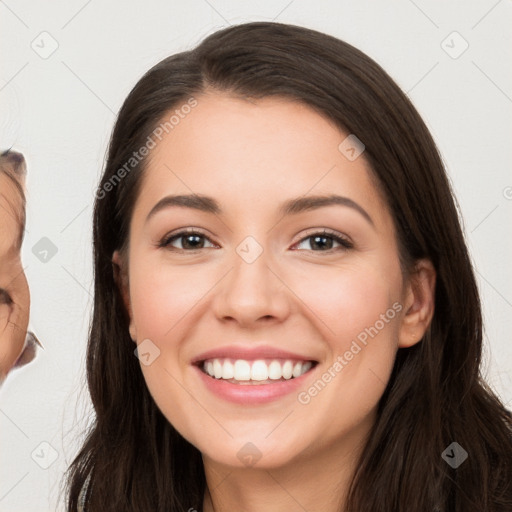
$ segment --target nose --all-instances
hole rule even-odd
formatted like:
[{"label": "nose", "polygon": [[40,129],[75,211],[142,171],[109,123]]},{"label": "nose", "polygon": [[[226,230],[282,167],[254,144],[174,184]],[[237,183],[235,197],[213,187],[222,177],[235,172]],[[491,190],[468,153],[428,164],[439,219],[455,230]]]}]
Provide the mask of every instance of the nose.
[{"label": "nose", "polygon": [[215,296],[214,310],[218,319],[235,321],[244,327],[248,327],[258,322],[274,320],[280,322],[284,320],[289,313],[290,308],[288,288],[276,270],[270,267],[270,263],[264,252],[256,260],[249,263],[237,254],[234,257],[232,267],[220,282],[220,290]]}]

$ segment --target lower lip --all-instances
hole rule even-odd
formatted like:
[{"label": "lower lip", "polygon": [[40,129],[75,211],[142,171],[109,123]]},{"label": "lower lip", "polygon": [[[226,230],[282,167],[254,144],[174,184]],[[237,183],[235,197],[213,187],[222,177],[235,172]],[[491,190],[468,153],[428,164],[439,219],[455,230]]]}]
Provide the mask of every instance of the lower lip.
[{"label": "lower lip", "polygon": [[206,386],[212,393],[228,401],[238,404],[258,404],[267,403],[289,394],[295,391],[303,385],[305,380],[309,377],[316,367],[316,365],[307,372],[299,377],[294,378],[269,384],[237,384],[229,382],[223,379],[217,379],[208,375],[201,370],[198,366],[194,365],[195,369]]}]

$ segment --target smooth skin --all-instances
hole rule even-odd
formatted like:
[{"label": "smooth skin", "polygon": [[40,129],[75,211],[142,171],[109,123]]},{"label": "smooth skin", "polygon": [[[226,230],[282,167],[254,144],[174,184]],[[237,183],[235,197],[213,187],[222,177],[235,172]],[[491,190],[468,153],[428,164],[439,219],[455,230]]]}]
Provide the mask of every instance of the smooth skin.
[{"label": "smooth skin", "polygon": [[[363,155],[351,162],[337,148],[347,135],[306,105],[275,97],[254,101],[235,98],[212,90],[197,97],[198,105],[153,148],[131,221],[128,261],[117,251],[113,254],[114,269],[130,318],[130,334],[137,345],[148,338],[161,352],[152,364],[140,366],[151,395],[166,418],[184,437],[202,452],[208,488],[204,500],[204,512],[241,510],[245,512],[305,510],[338,511],[367,435],[376,417],[376,407],[389,379],[397,349],[418,343],[429,326],[434,310],[435,271],[429,260],[418,260],[415,273],[404,282],[400,269],[395,229],[387,207],[372,181]],[[372,325],[397,301],[403,308],[308,404],[299,403],[296,392],[266,404],[239,406],[217,397],[204,386],[190,360],[212,347],[269,345],[309,356],[319,362],[301,390],[307,390],[345,352],[360,333]],[[278,208],[287,199],[335,193],[358,203],[371,217],[373,225],[353,207],[333,205],[283,217]],[[164,209],[145,221],[156,202],[171,194],[203,194],[215,198],[224,213],[218,215],[175,206]],[[249,235],[263,248],[263,253],[250,265],[238,255],[236,248]],[[354,243],[349,250],[330,238],[319,246],[311,236],[325,229],[333,230]],[[249,441],[262,453],[259,462],[249,467],[236,456]],[[198,239],[182,236],[161,248],[158,243],[185,228],[193,228],[205,236]]]}]

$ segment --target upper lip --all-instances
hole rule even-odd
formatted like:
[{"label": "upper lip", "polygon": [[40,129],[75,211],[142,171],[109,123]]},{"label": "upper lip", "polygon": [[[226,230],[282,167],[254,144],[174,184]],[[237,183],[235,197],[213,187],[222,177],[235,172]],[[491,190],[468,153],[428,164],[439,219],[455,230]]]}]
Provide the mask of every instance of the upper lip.
[{"label": "upper lip", "polygon": [[277,348],[267,345],[252,346],[250,347],[238,345],[229,345],[231,346],[220,347],[203,352],[192,360],[192,364],[197,364],[206,360],[218,358],[226,358],[250,360],[263,359],[288,359],[304,361],[309,361],[318,362],[307,355],[299,354]]}]

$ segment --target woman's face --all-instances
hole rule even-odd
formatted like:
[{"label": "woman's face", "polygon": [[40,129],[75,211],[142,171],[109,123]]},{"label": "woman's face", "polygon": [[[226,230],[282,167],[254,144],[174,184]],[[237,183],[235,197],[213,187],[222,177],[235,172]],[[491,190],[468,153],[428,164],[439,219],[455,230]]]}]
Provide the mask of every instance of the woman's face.
[{"label": "woman's face", "polygon": [[23,206],[21,197],[12,180],[5,174],[0,171],[0,383],[4,380],[22,353],[24,348],[29,318],[30,298],[28,284],[22,267],[19,242],[22,228],[19,219]]},{"label": "woman's face", "polygon": [[[318,113],[300,103],[268,98],[254,103],[219,94],[197,96],[198,104],[153,148],[130,226],[128,284],[122,288],[131,319],[130,332],[138,345],[143,375],[154,400],[168,421],[208,459],[231,466],[275,467],[310,458],[315,453],[350,453],[375,419],[376,406],[387,384],[398,346],[410,346],[421,338],[430,319],[417,310],[413,290],[402,278],[392,217],[371,180],[361,148]],[[345,199],[323,205],[319,198],[337,195]],[[206,358],[206,369],[226,379],[208,376],[201,369]],[[122,259],[116,251],[112,260],[126,270]],[[186,228],[195,233],[175,236]],[[170,196],[188,196],[172,202]],[[210,198],[201,202],[198,195]]]}]

